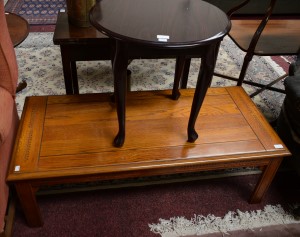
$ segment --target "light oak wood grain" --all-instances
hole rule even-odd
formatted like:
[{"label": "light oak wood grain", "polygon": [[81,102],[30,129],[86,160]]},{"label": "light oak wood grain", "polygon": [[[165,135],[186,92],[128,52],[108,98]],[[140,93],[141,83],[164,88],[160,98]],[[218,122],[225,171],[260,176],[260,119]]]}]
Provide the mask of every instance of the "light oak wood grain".
[{"label": "light oak wood grain", "polygon": [[[181,97],[177,101],[170,99],[171,91],[129,92],[127,98],[127,122],[126,126],[127,134],[126,144],[120,148],[113,147],[112,141],[118,126],[115,106],[111,101],[111,94],[105,94],[29,97],[26,101],[12,161],[7,180],[15,186],[29,226],[38,226],[42,225],[41,215],[34,194],[40,186],[69,183],[159,175],[252,166],[263,167],[263,174],[252,195],[250,202],[259,202],[262,198],[271,182],[283,158],[290,155],[289,151],[245,92],[242,87],[229,87],[227,88],[210,88],[206,96],[197,121],[196,127],[199,132],[199,138],[193,143],[187,142],[187,133],[186,129],[194,93],[193,89],[181,90]],[[275,149],[274,144],[282,144],[282,149]],[[20,171],[15,170],[15,166],[20,166]]]}]

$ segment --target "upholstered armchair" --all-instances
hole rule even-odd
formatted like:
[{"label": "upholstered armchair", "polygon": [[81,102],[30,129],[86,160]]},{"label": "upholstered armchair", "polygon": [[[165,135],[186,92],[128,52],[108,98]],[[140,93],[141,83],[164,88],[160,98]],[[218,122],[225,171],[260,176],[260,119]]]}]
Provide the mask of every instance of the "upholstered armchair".
[{"label": "upholstered armchair", "polygon": [[8,201],[9,189],[8,185],[6,183],[6,176],[12,153],[15,138],[19,121],[15,101],[15,96],[18,77],[18,71],[16,57],[13,45],[11,41],[7,26],[4,9],[4,0],[0,0],[0,27],[1,31],[0,36],[0,237],[5,236],[4,228],[5,226],[5,218]]},{"label": "upholstered armchair", "polygon": [[[299,53],[297,60],[290,65],[289,70],[289,77],[286,78],[284,82],[286,94],[286,96],[282,106],[281,112],[277,121],[277,131],[279,135],[292,153],[291,159],[287,159],[291,167],[293,167],[300,175],[300,55]],[[293,211],[294,216],[298,219],[300,219],[300,206]]]},{"label": "upholstered armchair", "polygon": [[[300,175],[300,55],[299,53],[297,60],[290,65],[289,70],[289,76],[285,79],[284,83],[286,94],[286,96],[282,106],[281,112],[277,121],[277,132],[288,147],[292,154],[292,159],[288,159],[292,164],[292,165],[298,172]],[[300,208],[299,210],[299,216],[300,214]]]}]

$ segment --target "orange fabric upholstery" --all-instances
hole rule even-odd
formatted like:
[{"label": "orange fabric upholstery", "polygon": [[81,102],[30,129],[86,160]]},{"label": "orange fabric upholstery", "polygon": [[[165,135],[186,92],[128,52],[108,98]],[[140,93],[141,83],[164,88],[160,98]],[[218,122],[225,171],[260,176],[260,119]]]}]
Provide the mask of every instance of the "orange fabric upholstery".
[{"label": "orange fabric upholstery", "polygon": [[8,30],[5,16],[4,7],[4,0],[0,0],[0,27],[1,31],[0,38],[0,76],[1,74],[0,86],[4,88],[8,91],[15,97],[16,88],[17,84],[18,76],[18,69],[15,52],[13,46]]},{"label": "orange fabric upholstery", "polygon": [[12,42],[11,41],[7,26],[4,8],[4,0],[0,0],[0,27],[1,31],[0,36],[0,234],[3,230],[5,225],[4,219],[6,212],[7,204],[8,200],[9,188],[6,182],[6,175],[11,157],[19,120],[15,102],[15,96],[18,77],[18,70],[16,57]]}]

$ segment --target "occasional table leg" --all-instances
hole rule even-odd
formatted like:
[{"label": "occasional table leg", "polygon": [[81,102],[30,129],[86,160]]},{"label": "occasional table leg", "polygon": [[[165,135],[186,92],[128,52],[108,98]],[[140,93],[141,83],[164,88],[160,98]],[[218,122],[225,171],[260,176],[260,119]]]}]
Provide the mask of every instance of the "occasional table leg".
[{"label": "occasional table leg", "polygon": [[117,40],[116,43],[116,49],[113,68],[114,78],[114,91],[115,99],[117,106],[117,111],[119,127],[119,131],[117,135],[114,140],[114,145],[117,147],[122,147],[124,143],[125,139],[125,113],[126,107],[125,109],[127,86],[127,74],[128,56],[128,52],[127,45]]},{"label": "occasional table leg", "polygon": [[182,76],[184,68],[185,62],[185,56],[178,56],[176,60],[175,73],[174,83],[172,93],[172,98],[173,100],[177,100],[180,97],[179,86]]},{"label": "occasional table leg", "polygon": [[187,88],[187,84],[188,80],[189,72],[191,60],[191,58],[186,58],[185,61],[184,69],[182,77],[181,82],[180,88],[185,89]]},{"label": "occasional table leg", "polygon": [[16,89],[16,93],[20,92],[21,91],[27,87],[27,82],[24,80],[18,84]]},{"label": "occasional table leg", "polygon": [[271,183],[281,163],[283,158],[279,158],[272,161],[270,161],[270,162],[264,170],[254,190],[250,199],[249,203],[259,203],[262,199]]},{"label": "occasional table leg", "polygon": [[39,227],[43,226],[43,223],[39,207],[37,203],[36,196],[35,197],[36,189],[37,188],[33,188],[29,183],[16,183],[15,186],[16,191],[18,195],[19,199],[21,205],[26,219],[29,226],[32,227]]},{"label": "occasional table leg", "polygon": [[201,64],[196,87],[193,100],[188,126],[188,142],[193,142],[198,139],[198,135],[194,128],[198,115],[206,94],[207,90],[211,83],[215,66],[217,54],[218,54],[219,44],[215,45],[215,44],[208,46],[206,53],[203,56],[201,60]]}]

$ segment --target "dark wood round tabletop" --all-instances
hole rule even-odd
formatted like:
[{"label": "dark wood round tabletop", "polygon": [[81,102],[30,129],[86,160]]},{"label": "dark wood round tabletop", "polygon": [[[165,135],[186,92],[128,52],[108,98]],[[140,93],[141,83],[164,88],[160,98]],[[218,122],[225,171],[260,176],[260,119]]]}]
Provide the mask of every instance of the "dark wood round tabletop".
[{"label": "dark wood round tabletop", "polygon": [[5,14],[9,32],[14,46],[15,47],[21,43],[25,40],[29,33],[29,25],[27,21],[22,17],[13,13],[6,12]]},{"label": "dark wood round tabletop", "polygon": [[226,14],[218,8],[204,1],[198,0],[112,0],[98,0],[95,5],[90,14],[91,23],[100,31],[105,34],[116,39],[123,40],[129,42],[168,47],[185,47],[204,44],[208,41],[217,40],[227,34],[231,26],[230,22]]}]

